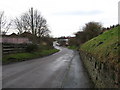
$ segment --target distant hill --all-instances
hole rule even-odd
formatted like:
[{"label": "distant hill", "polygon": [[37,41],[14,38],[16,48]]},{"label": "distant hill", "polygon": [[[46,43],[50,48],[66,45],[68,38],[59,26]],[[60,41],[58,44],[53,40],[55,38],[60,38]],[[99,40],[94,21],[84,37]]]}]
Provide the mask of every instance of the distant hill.
[{"label": "distant hill", "polygon": [[81,46],[80,50],[85,51],[88,53],[89,53],[98,58],[98,60],[103,61],[101,62],[106,62],[106,61],[110,63],[112,65],[116,65],[120,67],[120,56],[118,55],[120,52],[120,40],[118,38],[118,34],[120,34],[120,26],[116,27],[111,29],[112,30],[107,31],[100,35],[90,40]]}]

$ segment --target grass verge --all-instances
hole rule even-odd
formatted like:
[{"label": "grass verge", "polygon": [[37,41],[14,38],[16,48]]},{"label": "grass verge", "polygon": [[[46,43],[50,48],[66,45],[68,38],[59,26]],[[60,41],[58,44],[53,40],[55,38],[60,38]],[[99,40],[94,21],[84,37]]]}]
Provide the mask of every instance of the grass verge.
[{"label": "grass verge", "polygon": [[50,49],[48,50],[44,50],[30,53],[21,53],[11,54],[3,56],[2,60],[2,64],[7,64],[15,62],[19,62],[28,60],[41,57],[46,56],[57,52],[60,50],[54,49]]},{"label": "grass verge", "polygon": [[79,48],[76,46],[68,46],[69,49],[77,50]]}]

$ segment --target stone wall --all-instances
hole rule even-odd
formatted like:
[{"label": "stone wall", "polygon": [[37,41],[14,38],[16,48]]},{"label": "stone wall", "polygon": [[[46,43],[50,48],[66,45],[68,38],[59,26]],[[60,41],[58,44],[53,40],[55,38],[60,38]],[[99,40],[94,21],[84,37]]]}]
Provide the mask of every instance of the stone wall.
[{"label": "stone wall", "polygon": [[119,87],[120,89],[120,72],[119,68],[114,68],[116,67],[111,66],[106,62],[102,62],[92,55],[91,54],[84,51],[80,51],[81,60],[82,59],[84,64],[87,69],[90,76],[95,85],[96,88],[117,88]]}]

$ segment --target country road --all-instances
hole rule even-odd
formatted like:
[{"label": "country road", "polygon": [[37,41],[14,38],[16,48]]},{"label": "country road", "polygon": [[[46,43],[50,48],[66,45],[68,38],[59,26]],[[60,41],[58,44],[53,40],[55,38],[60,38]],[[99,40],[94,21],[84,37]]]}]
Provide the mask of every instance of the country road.
[{"label": "country road", "polygon": [[75,51],[65,48],[61,47],[57,47],[60,48],[60,51],[52,55],[45,57],[31,60],[17,63],[6,65],[5,65],[2,67],[3,71],[2,83],[3,88],[89,88],[91,87],[91,83],[89,79],[86,71],[83,66],[78,53],[79,52]]}]

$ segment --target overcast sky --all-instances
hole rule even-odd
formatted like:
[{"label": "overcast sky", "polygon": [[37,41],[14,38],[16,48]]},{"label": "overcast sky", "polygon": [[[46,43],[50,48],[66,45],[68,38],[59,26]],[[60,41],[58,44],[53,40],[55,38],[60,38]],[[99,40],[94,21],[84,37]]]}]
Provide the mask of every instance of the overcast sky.
[{"label": "overcast sky", "polygon": [[4,11],[6,16],[9,18],[14,19],[12,18],[18,17],[23,13],[27,11],[32,7],[35,9],[36,9],[41,12],[41,16],[42,14],[46,19],[48,24],[51,31],[51,35],[55,36],[53,37],[60,36],[67,36],[71,35],[75,32],[79,31],[85,24],[91,21],[101,22],[105,28],[106,27],[112,25],[114,25],[118,23],[118,4],[119,0],[0,0],[0,11]]}]

